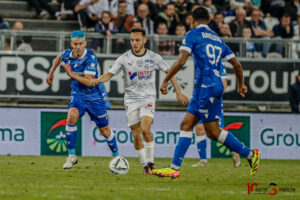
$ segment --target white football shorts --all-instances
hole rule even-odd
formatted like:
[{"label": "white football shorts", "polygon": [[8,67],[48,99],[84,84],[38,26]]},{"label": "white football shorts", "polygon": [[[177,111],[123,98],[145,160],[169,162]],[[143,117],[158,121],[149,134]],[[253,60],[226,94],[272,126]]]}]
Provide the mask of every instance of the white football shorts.
[{"label": "white football shorts", "polygon": [[126,109],[126,117],[128,126],[131,126],[136,124],[140,122],[142,117],[145,116],[146,116],[150,117],[154,119],[155,109],[155,101],[151,101],[153,102],[139,102],[129,103],[125,105]]}]

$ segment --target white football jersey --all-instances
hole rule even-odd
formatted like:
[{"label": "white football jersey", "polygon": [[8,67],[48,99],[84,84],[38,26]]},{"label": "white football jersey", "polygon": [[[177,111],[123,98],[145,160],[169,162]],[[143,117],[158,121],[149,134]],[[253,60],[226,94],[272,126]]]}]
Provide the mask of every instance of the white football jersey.
[{"label": "white football jersey", "polygon": [[125,91],[124,102],[125,104],[143,100],[148,100],[152,99],[155,100],[156,96],[156,90],[155,83],[156,75],[155,71],[159,69],[165,72],[170,66],[163,60],[161,56],[157,54],[152,51],[147,49],[144,55],[138,56],[134,54],[131,49],[125,53],[118,58],[113,65],[109,70],[112,74],[117,74],[121,71],[125,72],[124,73],[124,85]]}]

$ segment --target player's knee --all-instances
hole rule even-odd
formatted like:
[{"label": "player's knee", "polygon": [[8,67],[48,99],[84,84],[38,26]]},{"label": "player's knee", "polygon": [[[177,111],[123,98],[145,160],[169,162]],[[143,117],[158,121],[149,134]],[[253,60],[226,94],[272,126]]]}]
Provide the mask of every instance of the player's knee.
[{"label": "player's knee", "polygon": [[191,126],[188,122],[184,121],[183,120],[180,126],[180,130],[187,131],[192,131],[193,130],[193,126],[192,128]]},{"label": "player's knee", "polygon": [[205,130],[203,126],[196,126],[196,135],[198,136],[205,135]]},{"label": "player's knee", "polygon": [[110,127],[108,126],[100,128],[99,129],[99,130],[104,137],[108,138],[110,136],[111,132]]}]

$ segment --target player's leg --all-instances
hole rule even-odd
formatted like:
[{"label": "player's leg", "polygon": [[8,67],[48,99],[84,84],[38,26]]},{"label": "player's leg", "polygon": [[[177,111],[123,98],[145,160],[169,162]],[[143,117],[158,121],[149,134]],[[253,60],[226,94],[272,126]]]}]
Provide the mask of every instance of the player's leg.
[{"label": "player's leg", "polygon": [[66,134],[65,132],[66,138],[68,151],[68,155],[69,155],[64,165],[63,166],[64,169],[68,169],[72,168],[72,165],[77,164],[77,159],[75,150],[76,146],[77,131],[77,127],[76,124],[80,116],[80,112],[79,112],[78,108],[74,107],[70,107],[68,112],[66,128]]},{"label": "player's leg", "polygon": [[156,168],[154,162],[154,144],[153,137],[151,131],[151,126],[153,122],[155,110],[154,107],[155,107],[155,103],[149,103],[142,107],[141,106],[140,113],[141,123],[142,133],[144,137],[144,144],[146,152],[148,163],[148,165],[150,168],[152,170]]},{"label": "player's leg", "polygon": [[126,117],[128,126],[132,129],[131,130],[133,137],[134,147],[136,151],[140,161],[144,168],[144,174],[152,174],[152,172],[153,171],[149,170],[147,158],[146,150],[144,147],[143,139],[142,136],[142,132],[140,114],[140,108],[138,108],[138,106],[134,104],[128,104],[130,105],[126,105]]},{"label": "player's leg", "polygon": [[200,159],[200,161],[195,164],[192,165],[192,167],[203,167],[207,166],[207,156],[206,149],[207,145],[205,131],[203,124],[201,120],[199,120],[196,125],[195,131],[196,129],[196,135],[197,147]]},{"label": "player's leg", "polygon": [[117,141],[114,133],[113,133],[108,125],[104,127],[98,127],[101,125],[97,125],[99,130],[103,136],[104,136],[109,147],[111,151],[113,156],[117,156],[119,155]]},{"label": "player's leg", "polygon": [[241,143],[238,139],[233,136],[233,134],[225,130],[219,128],[219,124],[218,120],[213,122],[205,122],[204,125],[207,136],[212,139],[219,142],[225,146],[233,152],[239,153],[241,155],[247,158],[249,162],[252,169],[251,170],[251,175],[255,175],[259,166],[260,153],[259,150],[255,149],[251,151],[250,149]]},{"label": "player's leg", "polygon": [[149,168],[148,163],[146,150],[144,147],[144,145],[142,137],[142,131],[141,124],[140,122],[136,124],[130,126],[132,133],[133,137],[134,147],[136,151],[139,158],[140,162],[142,165],[144,169],[144,174],[152,174],[152,170]]},{"label": "player's leg", "polygon": [[189,112],[187,112],[181,124],[180,129],[180,135],[179,140],[176,146],[174,154],[172,163],[169,168],[160,169],[156,170],[153,170],[153,173],[161,177],[179,177],[180,173],[180,168],[185,155],[191,143],[192,138],[193,134],[193,129],[195,125],[199,120],[200,119],[193,114]]},{"label": "player's leg", "polygon": [[98,128],[101,133],[105,138],[108,145],[111,151],[113,156],[117,156],[119,155],[118,151],[118,147],[116,138],[114,134],[111,130],[108,124],[108,118],[105,101],[101,99],[100,99],[98,100],[97,100],[86,102],[86,109],[91,118],[96,124]]}]

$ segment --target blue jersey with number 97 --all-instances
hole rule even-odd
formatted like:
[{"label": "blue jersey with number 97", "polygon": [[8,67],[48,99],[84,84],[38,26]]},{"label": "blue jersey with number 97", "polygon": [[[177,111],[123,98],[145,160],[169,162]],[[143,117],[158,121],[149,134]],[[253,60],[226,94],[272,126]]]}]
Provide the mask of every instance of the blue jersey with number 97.
[{"label": "blue jersey with number 97", "polygon": [[[221,78],[222,59],[229,60],[235,56],[223,40],[218,37],[216,33],[209,29],[208,25],[204,25],[200,24],[197,28],[193,29],[185,35],[184,39],[180,48],[180,50],[184,50],[192,54],[194,59],[195,65],[195,87],[207,88],[216,87],[223,87],[222,83]],[[212,93],[211,96],[215,96]]]}]

